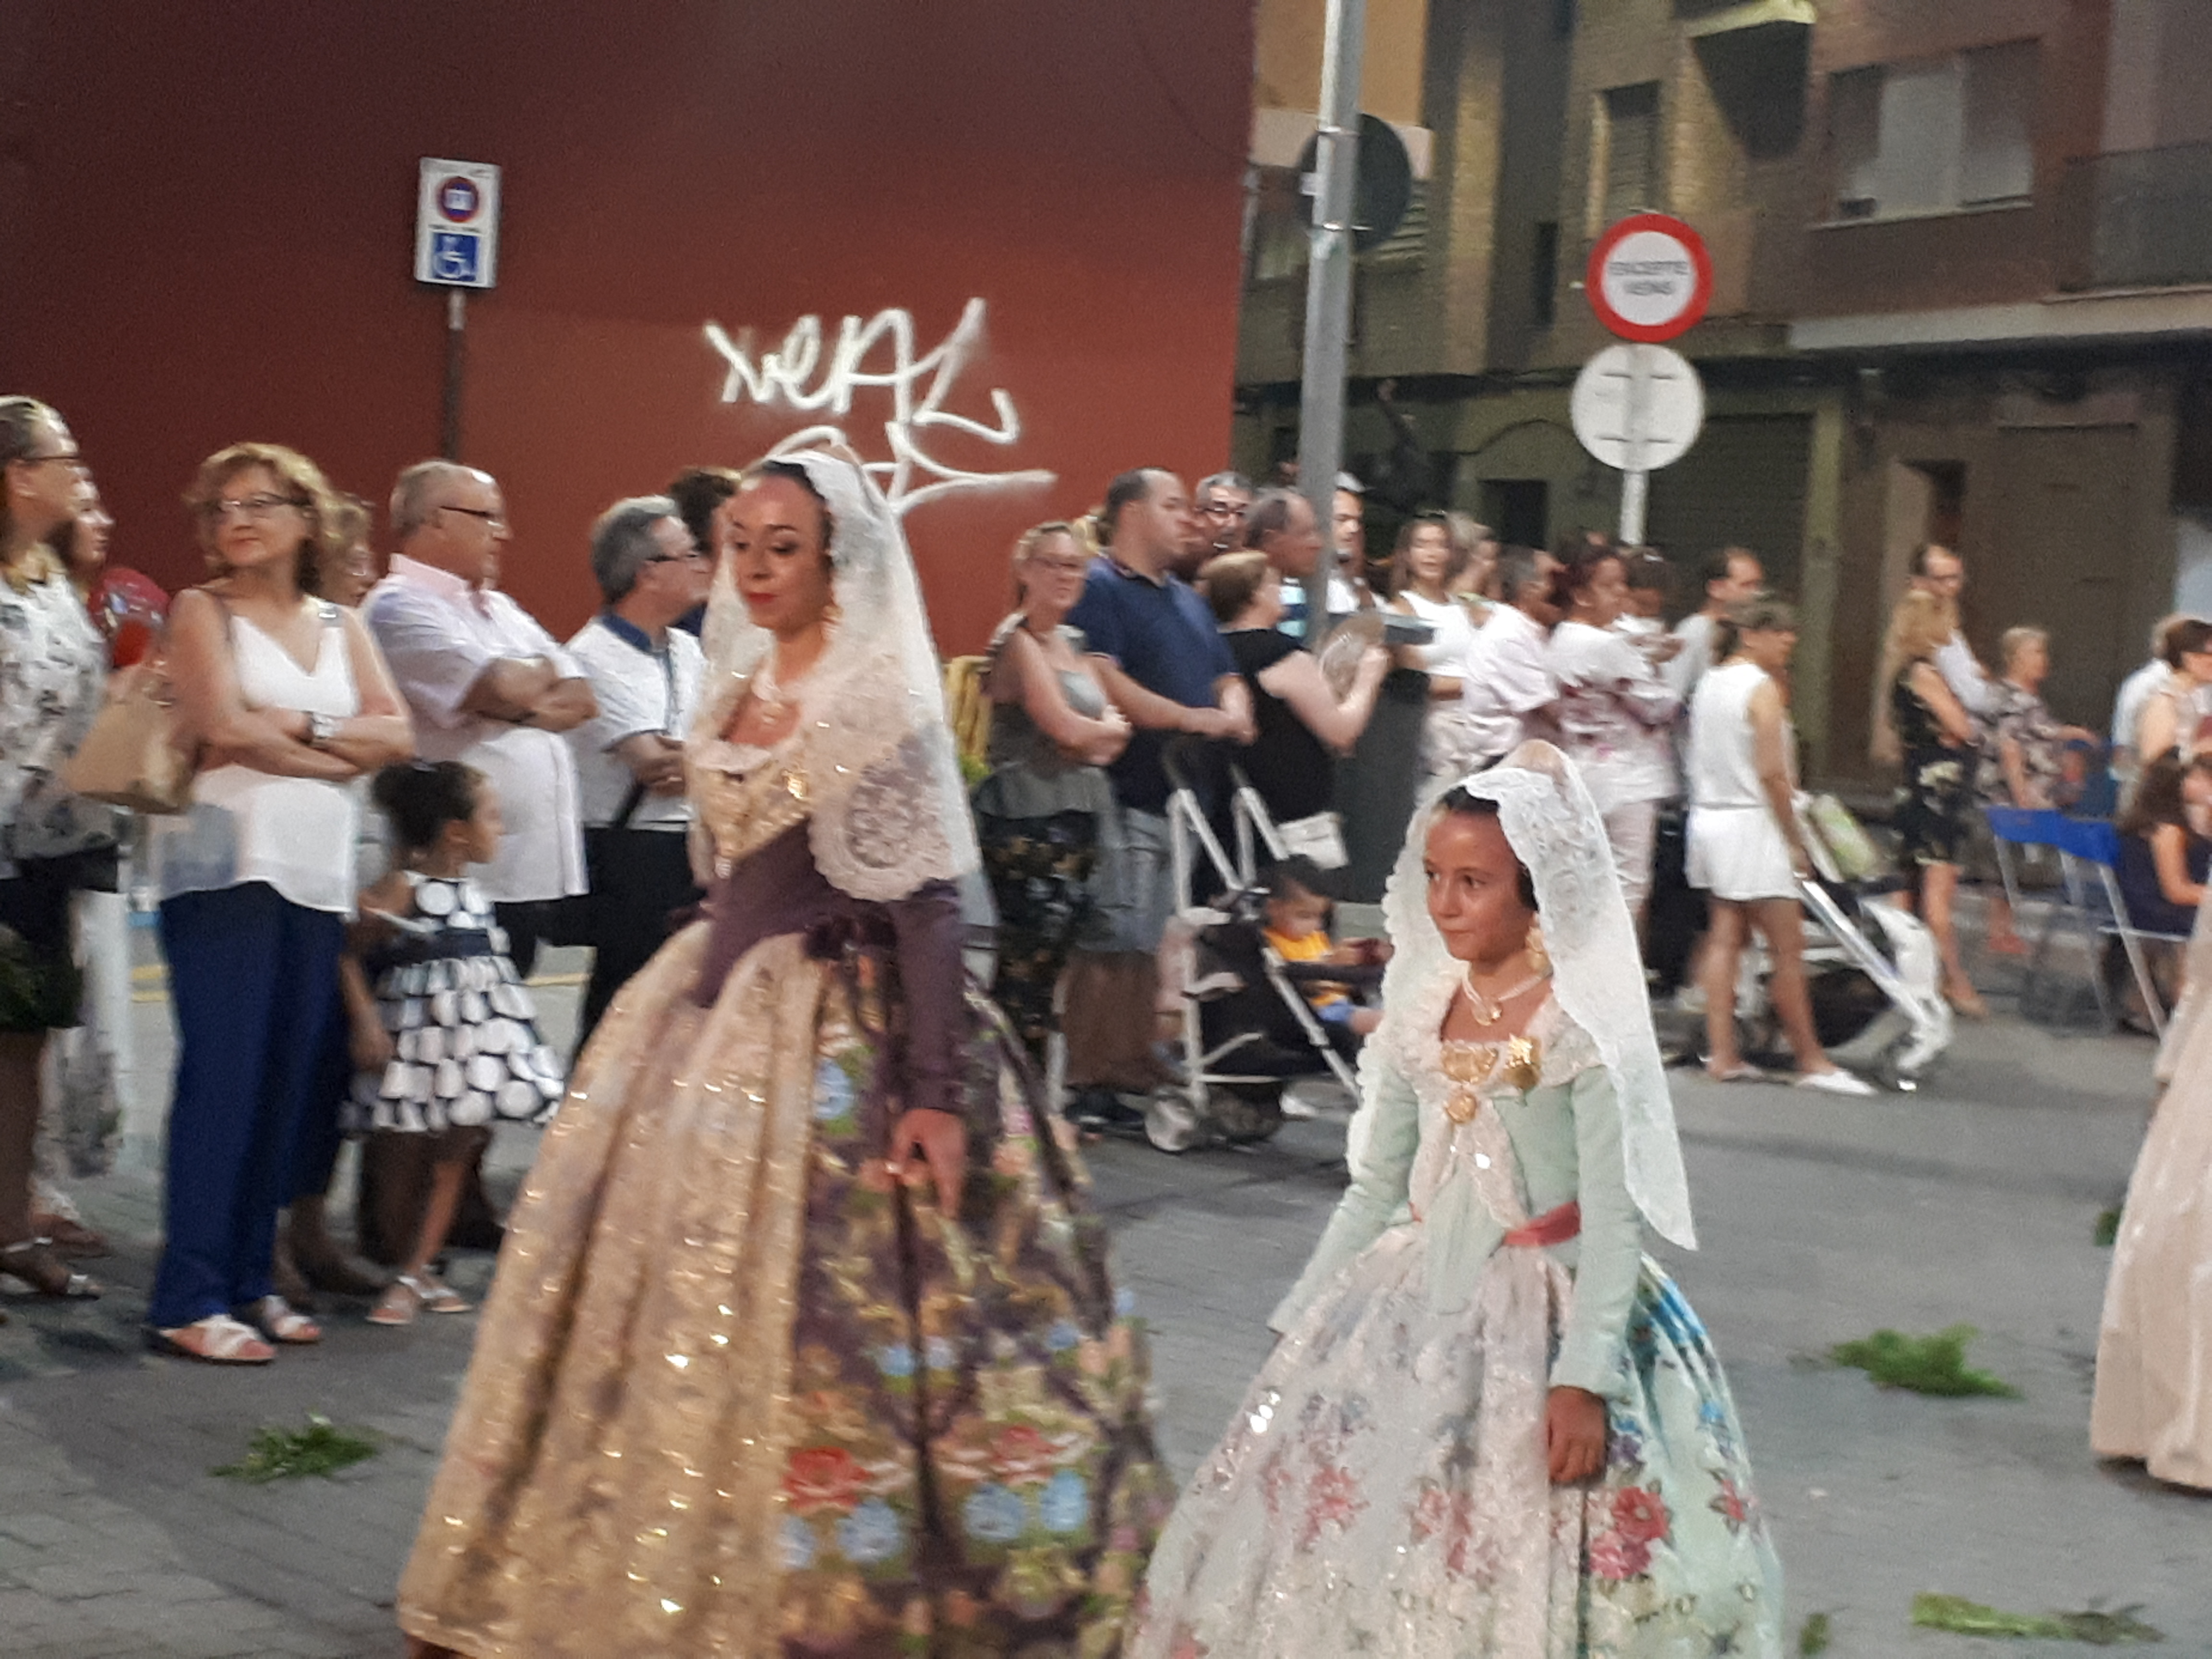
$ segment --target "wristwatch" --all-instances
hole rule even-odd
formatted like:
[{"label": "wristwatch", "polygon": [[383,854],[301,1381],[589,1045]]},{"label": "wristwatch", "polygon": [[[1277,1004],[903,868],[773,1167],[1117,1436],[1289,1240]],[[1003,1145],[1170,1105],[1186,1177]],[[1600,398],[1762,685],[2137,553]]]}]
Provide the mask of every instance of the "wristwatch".
[{"label": "wristwatch", "polygon": [[338,732],[341,723],[338,718],[331,715],[311,712],[307,714],[307,729],[305,738],[307,746],[319,750],[325,749]]}]

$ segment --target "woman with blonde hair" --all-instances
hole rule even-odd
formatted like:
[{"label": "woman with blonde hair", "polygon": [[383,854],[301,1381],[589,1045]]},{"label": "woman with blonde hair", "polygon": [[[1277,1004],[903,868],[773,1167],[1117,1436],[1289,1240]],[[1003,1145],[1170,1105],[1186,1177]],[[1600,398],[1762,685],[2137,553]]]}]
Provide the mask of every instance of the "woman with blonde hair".
[{"label": "woman with blonde hair", "polygon": [[1085,637],[1064,620],[1083,592],[1090,559],[1073,526],[1054,520],[1031,527],[1017,542],[1012,560],[1015,609],[997,628],[988,647],[985,689],[993,706],[987,759],[991,770],[972,795],[983,862],[999,916],[994,994],[1039,1064],[1055,1023],[1054,994],[1079,930],[1091,910],[1088,888],[1102,842],[1114,823],[1114,802],[1104,767],[1126,748],[1131,729],[1089,661]]},{"label": "woman with blonde hair", "polygon": [[164,1249],[148,1314],[149,1343],[160,1351],[224,1365],[267,1364],[276,1344],[314,1343],[322,1332],[272,1289],[272,1253],[297,1133],[315,1084],[348,917],[356,892],[357,778],[413,753],[412,728],[380,652],[360,617],[320,598],[323,574],[344,515],[322,471],[303,455],[275,444],[246,443],[226,448],[204,463],[187,496],[216,579],[179,594],[171,611],[170,659],[180,724],[200,746],[189,810],[155,826],[152,860],[179,1032],[179,1063],[167,1139]]},{"label": "woman with blonde hair", "polygon": [[1936,654],[1956,633],[1956,609],[1948,602],[1918,588],[1905,592],[1893,614],[1883,654],[1882,683],[1887,689],[1887,748],[1903,769],[1893,820],[1899,836],[1899,860],[1911,885],[1909,890],[1937,945],[1948,1001],[1969,1018],[1985,1018],[1988,1012],[1964,968],[1953,917],[1957,882],[1974,801],[1976,737],[1973,719],[1948,684],[1936,662]]}]

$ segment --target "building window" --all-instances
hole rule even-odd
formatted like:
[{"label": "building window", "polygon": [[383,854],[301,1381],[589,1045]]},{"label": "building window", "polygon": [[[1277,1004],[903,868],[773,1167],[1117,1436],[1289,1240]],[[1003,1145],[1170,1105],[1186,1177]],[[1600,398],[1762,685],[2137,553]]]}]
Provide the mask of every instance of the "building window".
[{"label": "building window", "polygon": [[1835,75],[1830,80],[1830,131],[1835,217],[1886,217],[2025,202],[2032,196],[2033,179],[2033,114],[2037,69],[2036,44],[2025,41],[1970,51],[1945,58],[1873,67]]},{"label": "building window", "polygon": [[1557,222],[1538,222],[1534,227],[1531,267],[1531,318],[1534,327],[1547,328],[1555,324],[1559,227]]},{"label": "building window", "polygon": [[1601,95],[1599,145],[1601,165],[1597,173],[1601,188],[1595,194],[1596,221],[1593,234],[1624,216],[1657,206],[1659,142],[1659,84],[1654,82],[1607,89]]}]

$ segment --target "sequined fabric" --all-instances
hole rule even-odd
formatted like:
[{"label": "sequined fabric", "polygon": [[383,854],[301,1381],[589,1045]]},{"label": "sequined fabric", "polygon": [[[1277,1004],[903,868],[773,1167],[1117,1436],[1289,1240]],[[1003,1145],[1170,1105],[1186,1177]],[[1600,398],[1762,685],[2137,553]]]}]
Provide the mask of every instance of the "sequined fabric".
[{"label": "sequined fabric", "polygon": [[706,1006],[696,998],[709,927],[682,933],[617,996],[582,1060],[514,1216],[471,1370],[398,1601],[404,1629],[480,1659],[675,1659],[678,1656],[1103,1659],[1119,1650],[1127,1613],[1171,1494],[1157,1466],[1145,1403],[1148,1365],[1141,1333],[1108,1279],[1103,1227],[1086,1206],[1066,1126],[1038,1112],[1003,1019],[970,994],[952,1103],[969,1127],[969,1172],[957,1224],[922,1190],[888,1183],[878,1160],[900,1099],[901,964],[860,951],[810,957],[804,931],[781,931],[746,947]]}]

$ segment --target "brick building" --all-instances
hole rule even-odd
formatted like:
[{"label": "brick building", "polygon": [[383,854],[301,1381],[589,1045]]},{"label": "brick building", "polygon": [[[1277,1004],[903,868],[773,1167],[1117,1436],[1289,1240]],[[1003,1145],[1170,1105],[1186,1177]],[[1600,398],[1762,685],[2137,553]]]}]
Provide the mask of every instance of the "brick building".
[{"label": "brick building", "polygon": [[[1613,521],[1618,477],[1582,453],[1566,419],[1574,369],[1605,340],[1579,292],[1588,247],[1607,222],[1638,208],[1674,212],[1699,228],[1714,255],[1716,294],[1708,319],[1677,343],[1706,378],[1709,424],[1694,450],[1652,481],[1649,535],[1686,565],[1725,541],[1753,544],[1805,611],[1797,711],[1816,772],[1862,773],[1881,625],[1917,542],[1954,542],[1970,561],[1967,628],[1987,659],[2005,626],[2033,620],[2054,630],[2051,702],[2065,717],[2100,725],[2152,621],[2177,601],[2212,609],[2212,0],[1430,0],[1419,30],[1421,141],[1431,162],[1416,212],[1393,241],[1364,257],[1358,280],[1350,449],[1395,490],[1468,507],[1522,541]],[[1262,172],[1240,339],[1241,453],[1259,466],[1294,449],[1303,276],[1291,183]]]}]

